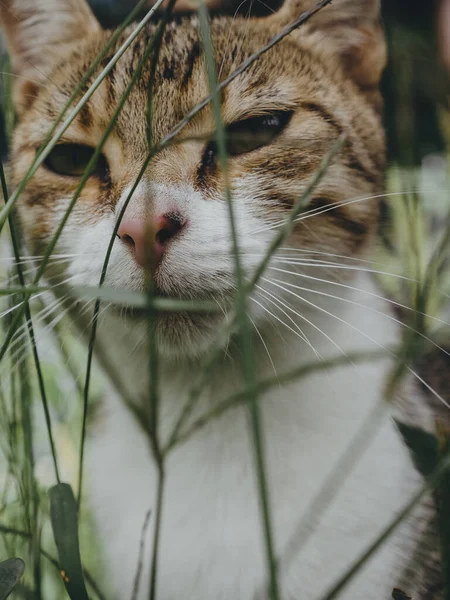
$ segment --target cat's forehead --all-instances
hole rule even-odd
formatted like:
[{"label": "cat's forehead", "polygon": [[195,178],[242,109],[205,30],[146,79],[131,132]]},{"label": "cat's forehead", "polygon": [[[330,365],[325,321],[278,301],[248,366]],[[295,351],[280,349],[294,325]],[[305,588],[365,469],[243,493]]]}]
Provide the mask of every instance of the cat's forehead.
[{"label": "cat's forehead", "polygon": [[[125,137],[146,139],[145,127],[151,105],[153,136],[158,140],[168,134],[187,113],[210,93],[197,16],[167,23],[160,46],[157,66],[153,73],[152,59],[148,59],[116,123],[116,132]],[[308,52],[287,39],[273,49],[265,53],[225,88],[222,94],[224,120],[231,122],[240,118],[250,111],[267,110],[290,106],[301,88],[299,76],[310,95],[314,82],[320,82],[320,73],[310,68]],[[74,125],[82,134],[98,136],[99,130],[104,130],[124,95],[159,25],[150,24],[135,41],[108,74],[98,90],[80,113]],[[222,81],[270,40],[275,32],[258,20],[222,18],[211,21],[211,34],[215,55],[218,78]],[[33,114],[28,116],[40,129],[48,128],[48,120],[54,120],[108,38],[105,33],[105,40],[83,43],[65,64],[54,72],[48,85],[29,113],[39,113],[39,120]],[[188,127],[196,133],[206,133],[206,129],[214,127],[211,111],[206,109]],[[102,62],[101,67],[105,67],[113,55],[112,51]],[[150,101],[149,87],[153,90]]]}]

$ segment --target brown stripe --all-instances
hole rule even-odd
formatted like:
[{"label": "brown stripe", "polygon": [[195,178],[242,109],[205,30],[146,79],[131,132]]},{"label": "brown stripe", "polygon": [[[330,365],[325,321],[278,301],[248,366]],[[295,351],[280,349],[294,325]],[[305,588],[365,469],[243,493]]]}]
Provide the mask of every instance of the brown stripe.
[{"label": "brown stripe", "polygon": [[379,183],[379,177],[372,171],[365,167],[362,163],[352,151],[349,143],[349,159],[347,165],[349,168],[357,172],[369,183],[374,186]]},{"label": "brown stripe", "polygon": [[[347,139],[346,146],[349,153],[349,158],[348,167],[362,175],[365,180],[372,185],[376,185],[378,182],[378,176],[371,170],[362,164],[355,152],[354,153],[352,142]],[[336,129],[340,136],[344,132],[344,128],[324,106],[317,103],[303,103],[302,108],[318,115],[329,124]]]},{"label": "brown stripe", "polygon": [[193,71],[198,58],[200,57],[201,51],[199,41],[195,41],[193,45],[189,54],[186,67],[186,71],[183,78],[181,85],[183,89],[187,86],[192,76]]},{"label": "brown stripe", "polygon": [[81,124],[85,129],[89,129],[91,126],[93,121],[93,117],[91,109],[89,105],[85,104],[81,109],[78,116]]},{"label": "brown stripe", "polygon": [[339,135],[343,134],[344,128],[327,109],[320,104],[310,102],[312,103],[302,103],[301,106],[305,111],[311,112],[318,115],[329,124],[336,129]]},{"label": "brown stripe", "polygon": [[[332,207],[333,201],[323,197],[313,198],[307,210],[323,210],[327,212],[317,214],[319,215],[327,217],[333,220],[336,225],[354,235],[359,237],[367,235],[368,231],[367,225],[350,217],[343,206]],[[317,215],[311,215],[311,218],[315,216]]]}]

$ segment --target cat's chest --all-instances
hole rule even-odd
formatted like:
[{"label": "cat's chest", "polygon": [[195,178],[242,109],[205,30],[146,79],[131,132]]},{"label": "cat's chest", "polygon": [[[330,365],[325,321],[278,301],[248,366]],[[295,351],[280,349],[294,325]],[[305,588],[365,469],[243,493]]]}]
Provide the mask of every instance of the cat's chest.
[{"label": "cat's chest", "polygon": [[[357,383],[348,370],[334,372],[329,394],[322,393],[326,377],[313,377],[300,387],[277,388],[276,392],[261,398],[261,414],[265,432],[265,457],[276,553],[283,555],[294,539],[306,541],[306,534],[312,533],[301,553],[292,563],[290,572],[283,575],[287,598],[317,598],[370,542],[402,505],[415,481],[404,473],[412,475],[407,454],[387,417],[382,420],[375,435],[349,453],[349,464],[356,466],[348,478],[338,462],[379,399],[379,372],[373,368],[364,372],[367,386],[364,402],[355,402]],[[159,572],[160,597],[167,600],[189,597],[205,600],[212,598],[251,599],[262,584],[266,570],[265,546],[252,429],[246,408],[238,408],[212,422],[170,455],[166,467]],[[147,444],[125,412],[118,407],[110,415],[103,441],[96,440],[94,493],[102,515],[100,522],[112,563],[129,561],[123,594],[131,586],[143,522],[148,509],[152,514],[146,545],[149,565],[154,524],[158,475]],[[320,519],[308,512],[317,505],[316,496],[326,497],[321,486],[339,469],[338,488],[329,490],[333,497]],[[370,578],[386,577],[396,563],[393,549],[388,549],[372,568]],[[302,529],[295,533],[306,514]]]}]

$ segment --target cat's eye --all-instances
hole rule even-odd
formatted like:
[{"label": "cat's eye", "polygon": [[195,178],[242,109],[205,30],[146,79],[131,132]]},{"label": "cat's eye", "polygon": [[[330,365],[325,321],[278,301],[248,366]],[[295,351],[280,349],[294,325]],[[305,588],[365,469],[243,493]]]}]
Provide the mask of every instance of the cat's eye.
[{"label": "cat's eye", "polygon": [[269,144],[283,131],[288,124],[292,116],[292,111],[279,111],[268,115],[258,116],[235,122],[227,128],[227,147],[229,156],[236,156],[250,152]]},{"label": "cat's eye", "polygon": [[[44,163],[46,167],[55,173],[66,176],[79,177],[84,174],[90,161],[95,153],[95,149],[90,147],[79,144],[59,144],[54,148],[46,159]],[[105,157],[101,154],[97,160],[94,168],[92,174],[104,179],[108,173],[108,165]]]},{"label": "cat's eye", "polygon": [[[284,130],[290,121],[293,113],[285,110],[265,115],[253,117],[234,122],[226,128],[227,138],[227,149],[228,155],[232,157],[242,155],[251,152],[269,144]],[[201,170],[211,168],[216,164],[217,158],[217,146],[215,141],[211,141],[207,146],[203,154]]]}]

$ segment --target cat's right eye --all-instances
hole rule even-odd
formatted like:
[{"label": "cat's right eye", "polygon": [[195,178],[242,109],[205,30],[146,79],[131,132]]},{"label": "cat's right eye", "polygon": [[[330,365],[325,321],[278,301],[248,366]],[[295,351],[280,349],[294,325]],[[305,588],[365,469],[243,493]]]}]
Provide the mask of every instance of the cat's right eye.
[{"label": "cat's right eye", "polygon": [[[45,166],[50,170],[59,175],[74,177],[81,177],[85,172],[89,163],[94,155],[96,149],[79,144],[58,144],[51,152],[44,162]],[[108,173],[108,165],[105,157],[100,155],[92,172],[92,174],[104,179]]]}]

